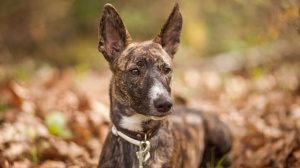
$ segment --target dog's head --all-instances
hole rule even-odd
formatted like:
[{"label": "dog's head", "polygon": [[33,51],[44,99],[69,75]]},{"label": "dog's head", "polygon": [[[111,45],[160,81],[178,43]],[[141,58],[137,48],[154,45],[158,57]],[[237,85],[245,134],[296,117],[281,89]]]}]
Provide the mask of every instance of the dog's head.
[{"label": "dog's head", "polygon": [[176,52],[179,45],[182,26],[182,17],[180,13],[178,4],[176,4],[166,23],[162,28],[160,32],[153,40],[142,42],[132,42],[131,37],[116,10],[111,4],[105,4],[100,20],[99,31],[99,42],[98,49],[109,63],[113,76],[111,82],[111,93],[112,99],[125,106],[131,107],[135,112],[155,118],[160,118],[170,114],[172,105],[171,93],[172,69],[172,61],[173,57]]}]

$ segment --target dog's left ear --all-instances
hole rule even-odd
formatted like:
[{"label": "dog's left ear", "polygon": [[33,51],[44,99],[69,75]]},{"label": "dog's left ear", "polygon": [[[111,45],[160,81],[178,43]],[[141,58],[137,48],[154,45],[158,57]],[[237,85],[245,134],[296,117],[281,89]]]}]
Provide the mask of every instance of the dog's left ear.
[{"label": "dog's left ear", "polygon": [[174,55],[177,51],[180,41],[180,36],[182,28],[182,16],[179,10],[179,5],[176,3],[167,21],[163,27],[162,28],[159,34],[155,37],[153,41],[160,44],[167,53],[173,58]]},{"label": "dog's left ear", "polygon": [[110,4],[106,4],[104,7],[101,17],[100,21],[99,30],[99,40],[98,49],[104,56],[106,60],[110,63],[112,63],[114,59],[120,55],[122,51],[126,48],[127,45],[131,43],[131,38],[122,20],[114,7]]}]

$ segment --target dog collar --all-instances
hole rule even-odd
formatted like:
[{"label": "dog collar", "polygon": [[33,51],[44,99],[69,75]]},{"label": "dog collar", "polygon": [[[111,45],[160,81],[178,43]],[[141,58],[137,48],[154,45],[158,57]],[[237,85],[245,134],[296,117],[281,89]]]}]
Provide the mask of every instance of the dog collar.
[{"label": "dog collar", "polygon": [[118,131],[116,127],[113,125],[112,128],[112,132],[115,136],[119,136],[128,142],[137,146],[141,145],[140,144],[140,141],[134,139],[124,134],[120,131]]},{"label": "dog collar", "polygon": [[114,135],[122,137],[125,140],[133,144],[138,146],[140,145],[140,141],[144,141],[146,136],[146,138],[147,140],[153,137],[157,132],[160,126],[160,124],[158,124],[158,125],[154,127],[146,132],[136,131],[132,131],[119,127],[117,128],[114,124],[112,127],[112,132]]},{"label": "dog collar", "polygon": [[[152,132],[153,129],[151,129],[146,133],[142,133],[144,134],[144,140],[142,140],[140,141],[130,137],[120,131],[118,131],[114,124],[112,127],[112,132],[115,136],[119,136],[128,142],[135,145],[139,147],[139,151],[136,152],[136,155],[139,161],[139,167],[143,167],[143,162],[147,161],[150,157],[150,150],[151,146],[149,141],[147,139],[147,135],[149,134],[153,136],[152,134],[148,133],[148,132]],[[154,129],[156,130],[155,133],[157,132],[158,128]]]}]

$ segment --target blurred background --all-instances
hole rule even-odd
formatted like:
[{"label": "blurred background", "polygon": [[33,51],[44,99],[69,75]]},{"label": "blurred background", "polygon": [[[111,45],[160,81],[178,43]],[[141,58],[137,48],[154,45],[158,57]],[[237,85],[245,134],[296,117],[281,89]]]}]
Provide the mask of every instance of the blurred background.
[{"label": "blurred background", "polygon": [[79,0],[70,0],[66,1],[54,0],[33,0],[29,1],[19,0],[1,0],[0,5],[0,61],[3,72],[3,66],[14,65],[27,61],[32,61],[39,64],[50,64],[54,66],[62,67],[70,65],[82,65],[94,68],[98,68],[103,66],[103,60],[97,50],[97,29],[99,21],[99,16],[103,6],[106,3],[111,3],[117,8],[134,40],[139,41],[151,39],[157,34],[167,18],[175,2],[179,2],[181,10],[183,14],[184,24],[182,33],[180,55],[176,57],[184,59],[210,57],[220,53],[235,51],[243,52],[252,47],[269,44],[282,39],[289,40],[299,35],[300,27],[298,4],[296,0],[255,0],[251,1],[233,0],[170,1],[166,0],[147,2],[135,0],[104,1],[96,0],[83,1]]},{"label": "blurred background", "polygon": [[[57,167],[96,167],[104,140],[110,129],[108,88],[111,75],[107,63],[98,51],[98,27],[100,14],[105,3],[111,3],[116,7],[134,41],[142,41],[154,38],[166,21],[175,3],[178,2],[183,16],[183,26],[180,48],[174,59],[175,65],[173,87],[172,93],[177,104],[183,104],[203,110],[216,112],[229,127],[233,135],[234,141],[233,148],[225,160],[235,167],[254,168],[273,167],[300,167],[300,19],[299,0],[253,0],[249,1],[239,0],[155,0],[151,1],[131,0],[63,0],[0,0],[0,167],[8,168]],[[220,163],[207,163],[208,167],[214,167]]]}]

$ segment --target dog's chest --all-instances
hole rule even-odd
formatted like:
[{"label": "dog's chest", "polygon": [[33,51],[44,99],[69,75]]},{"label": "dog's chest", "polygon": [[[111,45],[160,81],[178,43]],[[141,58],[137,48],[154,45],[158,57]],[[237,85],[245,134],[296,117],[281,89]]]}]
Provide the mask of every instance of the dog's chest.
[{"label": "dog's chest", "polygon": [[[135,145],[129,143],[120,137],[117,137],[111,133],[110,133],[107,138],[102,152],[100,160],[99,167],[104,168],[108,167],[133,168],[138,168],[139,165],[138,160],[136,153],[139,149],[139,147]],[[145,168],[150,167],[169,167],[170,157],[171,159],[174,152],[174,146],[173,139],[170,139],[170,141],[164,141],[164,138],[172,134],[161,135],[163,136],[156,136],[150,139],[151,146],[150,153],[150,158],[146,162],[142,163]],[[164,130],[160,130],[160,133],[166,132]]]},{"label": "dog's chest", "polygon": [[[151,147],[150,153],[151,157],[146,162],[142,163],[145,168],[150,167],[168,167],[189,168],[198,167],[201,161],[202,156],[204,147],[204,128],[200,117],[194,114],[186,115],[189,113],[181,113],[181,114],[172,116],[172,120],[166,123],[164,123],[155,136],[150,139]],[[101,160],[103,160],[102,164],[108,167],[138,167],[138,160],[135,153],[139,150],[138,146],[130,144],[126,141],[119,137],[110,134],[108,137],[102,153]],[[106,160],[107,162],[103,161]]]}]

